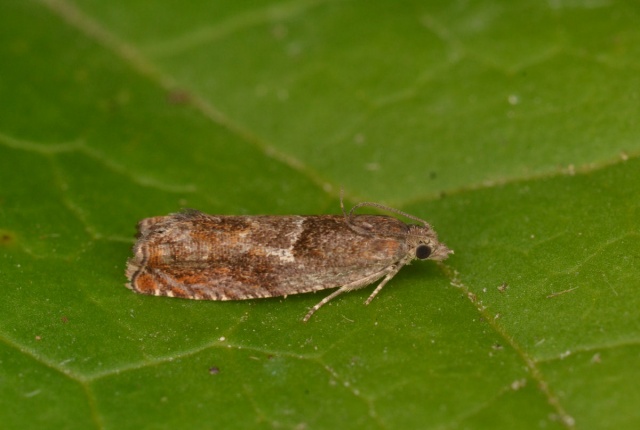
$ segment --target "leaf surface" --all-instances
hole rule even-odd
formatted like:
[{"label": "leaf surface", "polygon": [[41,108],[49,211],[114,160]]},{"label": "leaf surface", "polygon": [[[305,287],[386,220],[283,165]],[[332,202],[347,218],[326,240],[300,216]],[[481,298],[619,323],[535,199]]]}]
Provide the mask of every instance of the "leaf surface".
[{"label": "leaf surface", "polygon": [[[0,420],[5,428],[407,428],[551,428],[634,429],[639,427],[640,266],[638,185],[640,181],[638,103],[640,95],[638,5],[632,1],[472,2],[378,2],[315,0],[240,2],[9,0],[0,5],[0,229]],[[339,187],[344,186],[349,203],[376,200],[428,220],[455,254],[442,264],[418,262],[402,270],[367,308],[362,303],[374,287],[340,297],[320,310],[306,325],[299,320],[325,293],[241,302],[201,302],[134,295],[124,287],[124,271],[138,220],[188,207],[219,214],[339,214]]]}]

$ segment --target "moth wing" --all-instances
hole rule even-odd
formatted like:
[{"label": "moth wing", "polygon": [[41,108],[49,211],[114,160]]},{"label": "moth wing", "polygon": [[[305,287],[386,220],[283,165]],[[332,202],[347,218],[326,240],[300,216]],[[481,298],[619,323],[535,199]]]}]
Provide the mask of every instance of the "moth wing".
[{"label": "moth wing", "polygon": [[[183,298],[213,300],[237,300],[290,295],[338,287],[360,280],[389,266],[402,254],[398,241],[358,235],[346,226],[342,217],[328,216],[238,217],[210,216],[194,210],[168,216],[148,218],[139,223],[139,239],[134,248],[134,257],[129,260],[126,274],[129,279],[128,287],[139,293]],[[366,218],[371,224],[386,222],[384,217]]]}]

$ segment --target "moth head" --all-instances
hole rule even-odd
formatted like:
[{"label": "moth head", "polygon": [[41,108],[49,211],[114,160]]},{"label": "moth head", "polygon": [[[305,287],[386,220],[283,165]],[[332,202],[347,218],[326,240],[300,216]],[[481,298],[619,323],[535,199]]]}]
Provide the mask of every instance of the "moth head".
[{"label": "moth head", "polygon": [[439,261],[445,260],[454,251],[449,249],[446,245],[438,241],[437,236],[431,227],[427,225],[423,226],[413,225],[409,226],[408,236],[408,240],[413,246],[413,252],[414,258],[421,260],[429,259]]}]

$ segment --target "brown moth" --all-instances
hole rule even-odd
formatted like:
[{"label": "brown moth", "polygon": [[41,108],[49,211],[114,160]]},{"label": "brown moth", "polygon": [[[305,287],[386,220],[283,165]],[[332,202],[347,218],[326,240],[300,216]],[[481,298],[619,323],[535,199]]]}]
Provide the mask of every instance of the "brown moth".
[{"label": "brown moth", "polygon": [[[286,216],[222,216],[210,215],[194,210],[140,220],[138,239],[133,248],[134,257],[129,259],[126,271],[127,287],[138,293],[201,300],[240,300],[291,295],[340,287],[309,310],[303,320],[307,321],[322,306],[342,293],[362,288],[378,280],[383,279],[364,304],[369,304],[391,278],[403,267],[415,259],[445,260],[452,251],[438,240],[436,234],[427,222],[398,210],[374,203],[366,202],[355,205],[347,215],[341,200],[342,215]],[[407,224],[393,217],[378,215],[354,215],[354,210],[366,206],[378,208],[396,213],[421,224]]]}]

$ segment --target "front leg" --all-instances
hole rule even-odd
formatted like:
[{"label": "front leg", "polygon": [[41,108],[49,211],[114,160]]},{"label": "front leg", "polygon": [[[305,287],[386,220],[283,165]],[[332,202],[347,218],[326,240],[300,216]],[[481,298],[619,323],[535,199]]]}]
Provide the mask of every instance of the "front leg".
[{"label": "front leg", "polygon": [[310,310],[302,320],[306,323],[314,313],[320,308],[334,298],[343,293],[359,289],[368,285],[385,276],[385,278],[364,304],[368,304],[389,280],[398,272],[399,268],[395,265],[392,265],[380,271],[345,285],[341,287],[328,296],[323,299],[313,307]]}]

